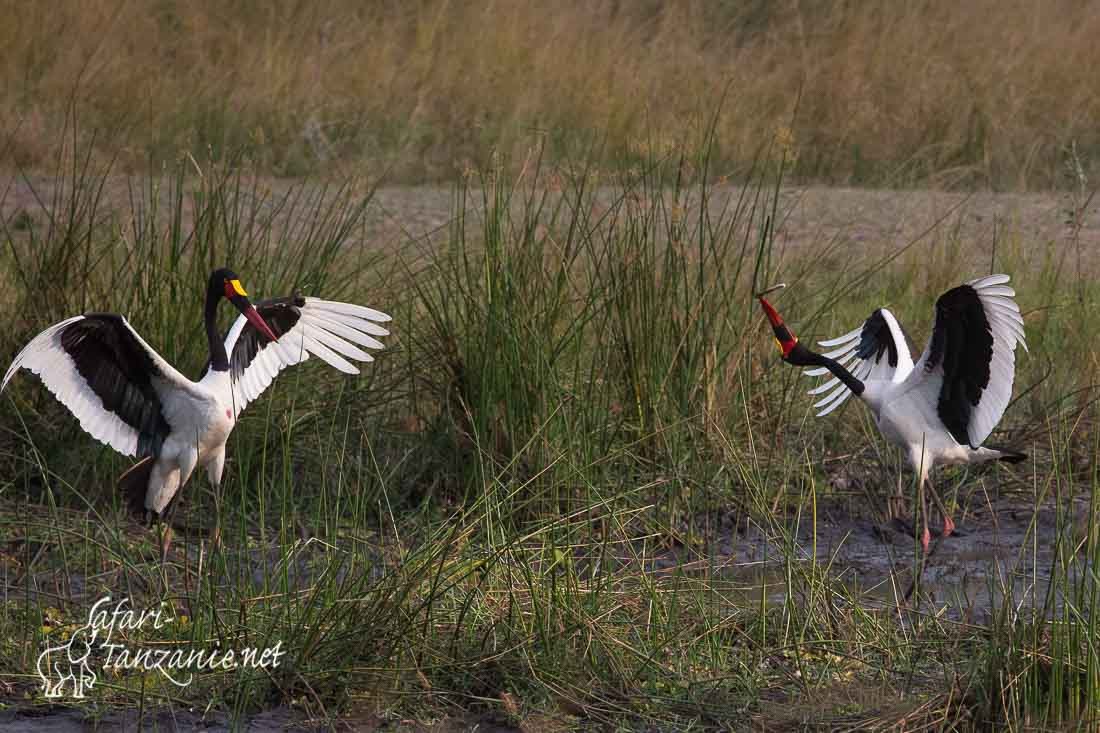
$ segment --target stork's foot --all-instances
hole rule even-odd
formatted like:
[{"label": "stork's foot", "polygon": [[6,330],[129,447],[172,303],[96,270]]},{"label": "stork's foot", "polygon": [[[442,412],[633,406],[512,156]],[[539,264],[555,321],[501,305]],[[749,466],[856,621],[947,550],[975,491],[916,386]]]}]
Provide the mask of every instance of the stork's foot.
[{"label": "stork's foot", "polygon": [[942,532],[933,534],[927,526],[920,528],[912,522],[900,516],[894,516],[884,523],[875,525],[873,529],[876,536],[885,543],[890,544],[893,533],[903,534],[908,537],[919,539],[926,555],[927,555],[933,538],[938,537],[942,539],[950,536],[963,537],[966,533],[959,530],[951,517],[945,515]]},{"label": "stork's foot", "polygon": [[928,555],[933,535],[927,526],[922,527],[919,531],[916,526],[912,523],[899,517],[895,517],[890,521],[889,526],[896,531],[910,537],[916,538],[920,541],[924,554]]},{"label": "stork's foot", "polygon": [[943,525],[942,536],[945,538],[956,532],[956,526],[953,520],[950,516],[945,515]]}]

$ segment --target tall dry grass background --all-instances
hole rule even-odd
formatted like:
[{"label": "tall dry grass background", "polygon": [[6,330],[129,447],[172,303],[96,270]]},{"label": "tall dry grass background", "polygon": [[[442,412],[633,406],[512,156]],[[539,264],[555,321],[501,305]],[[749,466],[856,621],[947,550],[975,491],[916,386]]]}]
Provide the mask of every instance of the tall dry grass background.
[{"label": "tall dry grass background", "polygon": [[3,1],[0,35],[0,123],[6,135],[0,160],[25,166],[41,165],[73,118],[78,130],[95,130],[100,151],[122,151],[129,165],[191,153],[197,158],[245,147],[274,174],[293,175],[340,166],[381,170],[408,181],[448,178],[498,152],[515,161],[536,135],[546,135],[558,155],[584,145],[599,150],[606,164],[630,164],[699,136],[724,97],[715,130],[722,173],[736,175],[748,169],[763,139],[778,136],[796,156],[790,174],[797,179],[873,185],[932,185],[1035,189],[1062,185],[1067,153],[1073,146],[1087,162],[1100,145],[1100,91],[1094,71],[1100,66],[1100,5],[1078,0],[974,0],[967,3],[683,0],[678,2],[563,0],[559,2],[420,0],[413,2],[143,2],[111,0],[59,3]]}]

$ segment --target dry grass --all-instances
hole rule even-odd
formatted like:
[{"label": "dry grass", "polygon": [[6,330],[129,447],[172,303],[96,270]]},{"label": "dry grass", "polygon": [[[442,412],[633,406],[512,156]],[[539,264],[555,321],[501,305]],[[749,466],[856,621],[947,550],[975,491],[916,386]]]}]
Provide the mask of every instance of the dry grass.
[{"label": "dry grass", "polygon": [[629,163],[696,138],[716,109],[720,158],[730,174],[746,169],[763,141],[777,138],[797,156],[795,176],[838,182],[1039,188],[1065,184],[1067,149],[1074,142],[1086,162],[1100,145],[1100,101],[1094,71],[1100,64],[1100,6],[1074,0],[977,0],[965,3],[762,2],[567,0],[555,3],[440,0],[397,2],[156,3],[110,0],[43,4],[3,0],[0,45],[0,127],[6,138],[0,161],[34,167],[48,159],[72,117],[83,136],[95,133],[100,151],[121,152],[129,164],[190,153],[198,157],[246,147],[272,172],[289,175],[336,166],[377,169],[389,164],[403,180],[446,178],[496,152],[520,160],[537,130],[549,136],[557,154],[599,141],[607,162]]}]

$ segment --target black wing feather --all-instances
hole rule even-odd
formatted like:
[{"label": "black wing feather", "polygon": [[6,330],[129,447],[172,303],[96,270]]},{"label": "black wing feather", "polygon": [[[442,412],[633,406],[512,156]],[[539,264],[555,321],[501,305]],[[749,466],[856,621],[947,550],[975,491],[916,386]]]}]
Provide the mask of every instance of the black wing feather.
[{"label": "black wing feather", "polygon": [[[269,299],[255,304],[256,309],[275,334],[280,337],[289,331],[298,321],[301,315],[300,308],[306,304],[303,297],[295,295],[289,297]],[[231,377],[235,381],[239,379],[258,354],[271,342],[250,323],[246,322],[237,338],[229,357]]]},{"label": "black wing feather", "polygon": [[151,381],[155,377],[164,378],[152,357],[130,330],[120,315],[92,313],[64,327],[60,334],[61,346],[73,360],[77,370],[90,388],[101,400],[104,408],[115,414],[138,433],[137,456],[157,456],[171,429],[163,414],[161,401]]},{"label": "black wing feather", "polygon": [[973,408],[978,404],[990,380],[990,366],[993,354],[993,333],[975,288],[964,284],[945,293],[937,300],[935,323],[925,367],[927,373],[942,365],[943,380],[936,411],[947,429],[960,445],[970,445],[968,426]]},{"label": "black wing feather", "polygon": [[889,367],[896,368],[898,363],[898,349],[888,325],[880,309],[876,309],[865,322],[860,335],[860,342],[857,348],[856,354],[858,358],[878,363],[884,353],[887,353]]}]

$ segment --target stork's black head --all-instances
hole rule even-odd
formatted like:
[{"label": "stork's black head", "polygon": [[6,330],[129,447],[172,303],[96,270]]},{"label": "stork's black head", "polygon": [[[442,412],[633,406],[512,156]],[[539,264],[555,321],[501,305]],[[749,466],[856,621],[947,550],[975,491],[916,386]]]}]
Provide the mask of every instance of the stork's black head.
[{"label": "stork's black head", "polygon": [[803,346],[789,328],[775,309],[764,297],[760,296],[759,301],[773,329],[775,339],[783,360],[795,366],[814,366],[820,364],[820,357]]},{"label": "stork's black head", "polygon": [[786,325],[776,310],[764,297],[760,296],[759,301],[773,329],[775,339],[783,359],[786,360],[798,344],[798,339]]},{"label": "stork's black head", "polygon": [[209,280],[207,298],[208,307],[214,306],[221,297],[228,299],[248,320],[255,327],[272,341],[276,341],[277,337],[249,300],[237,274],[228,268],[219,268],[212,272]]},{"label": "stork's black head", "polygon": [[247,298],[247,294],[240,282],[239,276],[233,271],[227,268],[220,268],[213,271],[210,277],[208,290],[228,299],[233,302],[236,298]]}]

